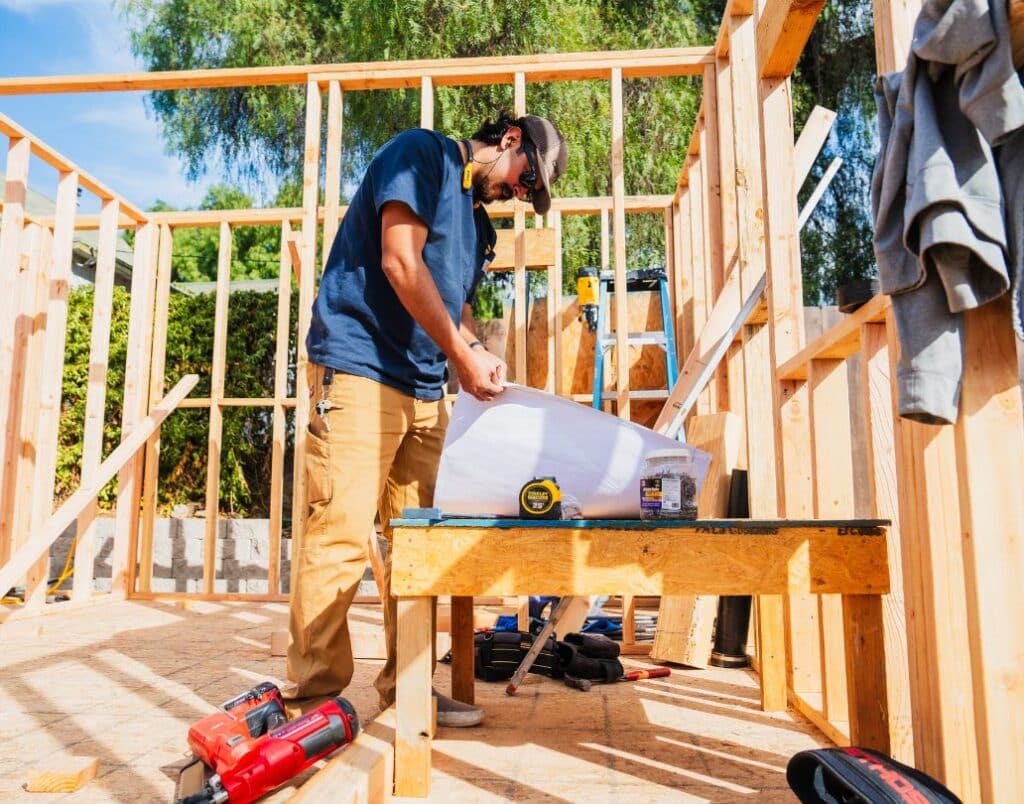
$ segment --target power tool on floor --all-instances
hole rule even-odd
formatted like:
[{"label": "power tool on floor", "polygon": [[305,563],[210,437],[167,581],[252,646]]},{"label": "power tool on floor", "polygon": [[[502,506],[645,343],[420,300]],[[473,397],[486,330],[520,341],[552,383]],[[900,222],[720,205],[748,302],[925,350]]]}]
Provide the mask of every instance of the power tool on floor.
[{"label": "power tool on floor", "polygon": [[[188,741],[196,760],[183,770],[178,788],[177,804],[247,804],[289,780],[322,758],[351,742],[359,731],[358,716],[349,702],[341,697],[332,698],[299,718],[288,722],[279,690],[273,683],[266,682],[225,703],[219,711],[198,722],[189,730]],[[214,774],[206,779],[206,770]],[[200,781],[196,782],[195,767]]]}]

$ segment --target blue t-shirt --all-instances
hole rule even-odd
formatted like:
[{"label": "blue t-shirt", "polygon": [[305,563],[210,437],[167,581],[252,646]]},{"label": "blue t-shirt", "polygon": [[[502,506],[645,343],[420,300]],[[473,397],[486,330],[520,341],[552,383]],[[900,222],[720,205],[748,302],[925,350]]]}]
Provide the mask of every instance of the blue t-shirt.
[{"label": "blue t-shirt", "polygon": [[385,202],[402,201],[429,227],[423,257],[453,322],[460,322],[463,305],[472,299],[486,261],[492,257],[496,236],[485,210],[473,206],[472,189],[462,189],[463,162],[457,142],[431,130],[417,129],[403,132],[383,146],[374,157],[347,210],[330,251],[313,309],[306,347],[311,361],[348,373],[373,379],[423,400],[441,399],[447,372],[445,354],[404,308],[381,267],[381,212]]}]

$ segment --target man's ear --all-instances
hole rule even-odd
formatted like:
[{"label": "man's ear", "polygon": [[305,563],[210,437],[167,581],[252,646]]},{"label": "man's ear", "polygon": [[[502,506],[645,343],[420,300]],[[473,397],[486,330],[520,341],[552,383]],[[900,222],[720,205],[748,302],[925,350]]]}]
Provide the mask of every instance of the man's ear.
[{"label": "man's ear", "polygon": [[517,126],[513,125],[506,129],[502,136],[500,147],[503,150],[509,148],[515,149],[522,143],[522,130]]}]

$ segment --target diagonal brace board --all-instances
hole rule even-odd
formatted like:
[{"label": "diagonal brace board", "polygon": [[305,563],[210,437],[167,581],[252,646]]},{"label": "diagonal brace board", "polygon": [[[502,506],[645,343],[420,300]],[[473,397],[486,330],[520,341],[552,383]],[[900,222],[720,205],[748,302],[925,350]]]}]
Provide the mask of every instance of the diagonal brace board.
[{"label": "diagonal brace board", "polygon": [[5,592],[21,578],[44,551],[48,550],[51,545],[102,489],[136,453],[159,427],[165,417],[172,412],[198,382],[198,375],[190,374],[183,377],[175,386],[154,408],[147,418],[142,420],[98,468],[90,479],[73,494],[54,512],[41,530],[20,548],[0,570],[0,588]]},{"label": "diagonal brace board", "polygon": [[[724,285],[693,348],[680,371],[679,378],[653,427],[655,431],[673,437],[678,434],[681,424],[742,326],[748,319],[766,287],[766,276],[762,275],[741,308],[737,270],[733,270]],[[801,186],[809,173],[815,157],[823,145],[835,118],[835,113],[818,105],[813,111],[794,147],[793,156],[796,188]]]}]

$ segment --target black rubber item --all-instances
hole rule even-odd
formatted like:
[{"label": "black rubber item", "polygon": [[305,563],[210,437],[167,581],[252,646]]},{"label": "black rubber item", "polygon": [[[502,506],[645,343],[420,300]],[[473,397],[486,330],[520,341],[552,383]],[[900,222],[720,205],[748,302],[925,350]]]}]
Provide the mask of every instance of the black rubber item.
[{"label": "black rubber item", "polygon": [[[718,606],[714,643],[709,663],[714,666],[729,668],[743,667],[749,665],[749,659],[746,652],[746,646],[751,606],[751,596],[720,596]],[[734,469],[731,475],[730,490],[727,517],[732,518],[749,518],[748,475],[746,470]]]},{"label": "black rubber item", "polygon": [[803,751],[793,756],[788,764],[786,774],[787,782],[802,804],[905,804],[910,801],[925,804],[963,804],[956,796],[936,780],[917,770],[871,749],[852,747]]}]

